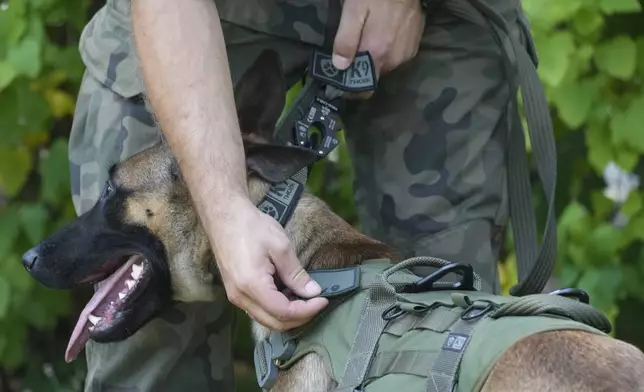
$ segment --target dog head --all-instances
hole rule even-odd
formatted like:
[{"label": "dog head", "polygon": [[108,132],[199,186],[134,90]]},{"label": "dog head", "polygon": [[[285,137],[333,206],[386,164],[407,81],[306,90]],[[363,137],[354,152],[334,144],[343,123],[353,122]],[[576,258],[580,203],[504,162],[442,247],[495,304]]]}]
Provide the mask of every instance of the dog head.
[{"label": "dog head", "polygon": [[[97,202],[92,208],[23,254],[23,264],[33,278],[49,288],[70,289],[90,284],[97,284],[95,294],[83,311],[70,340],[66,356],[67,361],[75,358],[90,338],[101,343],[123,340],[137,331],[173,301],[194,301],[211,300],[224,291],[217,283],[218,276],[209,243],[193,205],[176,160],[167,145],[162,142],[109,168],[109,177]],[[267,51],[260,55],[235,86],[235,98],[250,180],[264,184],[281,182],[318,158],[313,151],[306,149],[274,144],[273,137],[276,123],[282,111],[285,99],[286,85],[278,56],[275,52]]]}]

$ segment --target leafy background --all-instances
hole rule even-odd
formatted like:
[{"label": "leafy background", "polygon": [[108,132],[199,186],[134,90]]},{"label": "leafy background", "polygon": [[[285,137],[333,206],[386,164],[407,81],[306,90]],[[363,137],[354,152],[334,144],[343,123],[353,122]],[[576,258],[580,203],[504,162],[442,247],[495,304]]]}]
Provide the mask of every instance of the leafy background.
[{"label": "leafy background", "polygon": [[[644,28],[640,27],[642,11],[640,0],[523,0],[540,58],[539,74],[545,86],[555,126],[559,165],[557,203],[559,250],[554,284],[582,288],[590,293],[594,305],[605,311],[614,323],[616,336],[644,348],[644,335],[639,331],[644,322],[644,212],[641,186],[637,181],[629,192],[627,177],[605,180],[607,167],[642,176],[644,147]],[[18,260],[24,251],[73,217],[67,162],[67,140],[83,67],[76,47],[84,24],[101,3],[88,0],[0,0],[0,391],[69,392],[82,390],[84,360],[66,364],[62,361],[65,345],[77,313],[89,294],[47,290],[29,278]],[[357,224],[353,207],[350,164],[343,144],[333,158],[316,167],[311,183],[312,189],[350,222]],[[239,326],[236,348],[240,390],[255,390],[246,322]],[[506,289],[517,279],[510,235],[501,263],[502,280]],[[533,168],[534,201],[540,216],[545,216],[545,203]]]}]

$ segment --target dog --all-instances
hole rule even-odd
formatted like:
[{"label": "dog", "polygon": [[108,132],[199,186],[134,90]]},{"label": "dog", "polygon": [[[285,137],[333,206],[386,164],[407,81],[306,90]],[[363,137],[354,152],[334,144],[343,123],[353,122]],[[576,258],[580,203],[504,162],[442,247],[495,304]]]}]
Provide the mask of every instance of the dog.
[{"label": "dog", "polygon": [[[109,168],[109,178],[95,206],[23,254],[23,264],[33,278],[49,288],[70,289],[97,283],[97,290],[84,310],[73,332],[66,354],[66,360],[71,361],[80,353],[89,338],[97,342],[112,342],[127,339],[174,301],[213,301],[226,295],[221,282],[207,236],[194,207],[177,162],[167,144],[161,140],[158,144]],[[527,391],[644,391],[644,354],[634,346],[614,338],[578,331],[554,331],[536,334],[517,341],[497,359],[482,388],[482,392]],[[257,205],[267,193],[271,184],[286,178],[317,159],[311,151],[277,144],[274,139],[275,126],[285,101],[286,86],[278,56],[271,50],[262,53],[235,86],[235,98],[246,157],[250,198]],[[393,248],[361,233],[333,212],[322,200],[304,191],[285,229],[303,266],[310,270],[354,266],[368,259],[402,260]],[[303,357],[290,368],[280,373],[273,390],[279,392],[330,391],[337,385],[326,370],[322,358],[313,352]],[[254,321],[252,335],[260,342],[270,332]]]}]

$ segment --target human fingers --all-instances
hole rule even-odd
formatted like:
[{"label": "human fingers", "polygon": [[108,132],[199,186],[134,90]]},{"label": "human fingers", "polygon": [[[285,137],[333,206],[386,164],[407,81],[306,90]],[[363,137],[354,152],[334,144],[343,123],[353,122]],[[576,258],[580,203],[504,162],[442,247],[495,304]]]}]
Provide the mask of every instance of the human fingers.
[{"label": "human fingers", "polygon": [[360,42],[363,26],[367,18],[368,12],[368,3],[364,0],[346,0],[343,5],[341,17],[337,32],[334,41],[332,61],[334,66],[341,70],[347,69],[354,60]]}]

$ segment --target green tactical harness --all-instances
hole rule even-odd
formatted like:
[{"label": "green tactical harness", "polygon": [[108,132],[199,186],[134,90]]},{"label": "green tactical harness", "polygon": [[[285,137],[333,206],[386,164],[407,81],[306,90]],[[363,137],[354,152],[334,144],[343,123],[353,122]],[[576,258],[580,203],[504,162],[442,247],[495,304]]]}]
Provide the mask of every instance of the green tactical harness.
[{"label": "green tactical harness", "polygon": [[[279,370],[287,369],[306,354],[314,352],[323,358],[327,372],[338,384],[336,392],[363,391],[367,392],[390,391],[403,385],[405,391],[417,392],[479,391],[498,357],[518,340],[536,333],[557,330],[579,330],[597,334],[610,333],[611,325],[603,314],[583,302],[559,295],[540,294],[517,297],[492,295],[477,290],[480,285],[478,277],[464,265],[427,257],[416,257],[394,265],[388,260],[369,260],[356,267],[338,270],[310,271],[311,276],[323,287],[323,293],[330,301],[328,307],[310,323],[298,329],[284,333],[274,333],[255,347],[255,366],[260,387],[268,391],[276,379]],[[439,268],[429,279],[414,275],[407,268],[421,265]],[[440,281],[448,272],[463,272],[463,281],[455,285]]]}]

